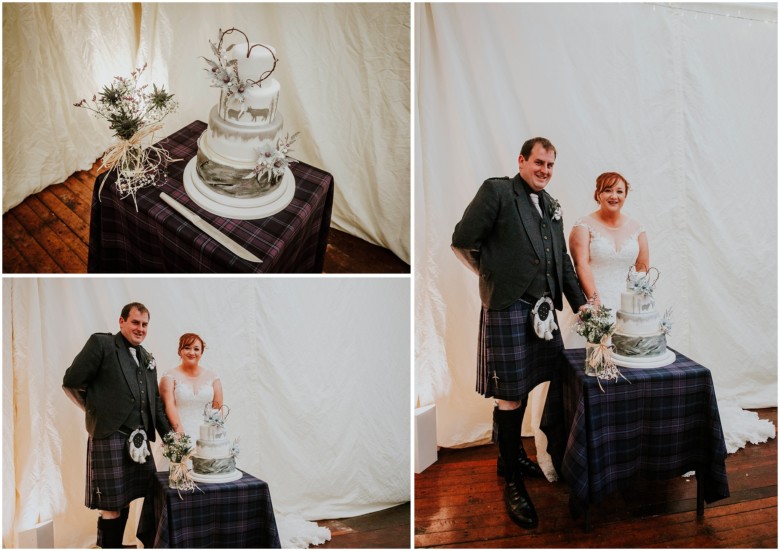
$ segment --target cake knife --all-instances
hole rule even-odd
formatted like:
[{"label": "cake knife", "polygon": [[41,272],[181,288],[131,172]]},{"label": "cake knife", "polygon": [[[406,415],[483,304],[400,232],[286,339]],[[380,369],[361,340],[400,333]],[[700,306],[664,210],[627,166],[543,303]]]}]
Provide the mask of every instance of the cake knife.
[{"label": "cake knife", "polygon": [[250,252],[231,238],[204,220],[198,215],[172,198],[164,192],[161,192],[160,198],[180,214],[212,238],[232,252],[241,258],[253,262],[262,263],[262,260]]}]

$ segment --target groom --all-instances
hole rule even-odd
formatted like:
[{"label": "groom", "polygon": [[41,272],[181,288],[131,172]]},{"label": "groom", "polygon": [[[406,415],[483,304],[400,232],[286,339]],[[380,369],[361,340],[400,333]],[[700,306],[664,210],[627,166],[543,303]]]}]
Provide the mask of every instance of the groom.
[{"label": "groom", "polygon": [[543,477],[541,469],[527,455],[522,445],[521,426],[529,392],[538,384],[556,378],[558,360],[563,347],[560,331],[553,327],[554,309],[563,309],[562,294],[575,311],[587,303],[567,252],[559,204],[545,190],[552,176],[557,153],[552,143],[545,138],[537,137],[524,142],[518,158],[519,172],[514,178],[491,178],[484,182],[455,228],[452,240],[453,251],[479,278],[479,290],[482,306],[478,356],[477,392],[496,400],[493,417],[499,447],[498,472],[505,475],[504,501],[510,518],[524,529],[538,526],[538,518],[523,481],[526,476]]},{"label": "groom", "polygon": [[134,302],[123,307],[119,320],[120,331],[115,335],[108,333],[96,333],[91,336],[64,375],[63,390],[86,413],[86,427],[89,434],[87,453],[86,507],[100,510],[97,533],[97,546],[104,548],[121,548],[130,502],[139,497],[146,497],[156,471],[154,460],[150,454],[147,440],[155,441],[155,431],[165,434],[171,430],[159,396],[155,361],[151,354],[140,346],[146,335],[150,316],[148,309],[142,303]]}]

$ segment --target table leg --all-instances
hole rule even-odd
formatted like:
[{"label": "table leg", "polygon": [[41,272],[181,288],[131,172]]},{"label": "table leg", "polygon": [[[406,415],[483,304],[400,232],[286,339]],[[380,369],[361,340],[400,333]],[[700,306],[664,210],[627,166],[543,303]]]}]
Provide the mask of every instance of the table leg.
[{"label": "table leg", "polygon": [[701,470],[696,471],[697,495],[696,503],[697,505],[697,516],[703,516],[704,512],[704,486],[703,481],[700,476]]}]

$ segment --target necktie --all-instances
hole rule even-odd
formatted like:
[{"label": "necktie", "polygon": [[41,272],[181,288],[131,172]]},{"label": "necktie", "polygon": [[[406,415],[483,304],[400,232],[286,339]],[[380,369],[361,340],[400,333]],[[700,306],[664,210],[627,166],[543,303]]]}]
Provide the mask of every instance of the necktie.
[{"label": "necktie", "polygon": [[136,364],[140,366],[140,363],[137,354],[137,349],[134,347],[127,347],[130,352],[130,353],[134,359]]},{"label": "necktie", "polygon": [[529,196],[530,197],[532,202],[539,214],[539,215],[543,217],[542,211],[539,202],[539,197],[537,193],[530,193]]}]

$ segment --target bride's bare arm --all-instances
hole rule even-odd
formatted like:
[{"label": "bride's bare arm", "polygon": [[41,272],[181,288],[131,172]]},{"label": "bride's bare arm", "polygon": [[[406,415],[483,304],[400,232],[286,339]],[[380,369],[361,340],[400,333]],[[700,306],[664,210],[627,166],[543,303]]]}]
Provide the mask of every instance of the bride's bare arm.
[{"label": "bride's bare arm", "polygon": [[215,379],[212,384],[213,384],[214,395],[212,405],[213,409],[220,409],[223,405],[223,390],[220,379]]},{"label": "bride's bare arm", "polygon": [[650,268],[649,251],[649,246],[646,234],[646,232],[642,232],[638,237],[639,251],[636,262],[635,267],[637,271],[646,271]]},{"label": "bride's bare arm", "polygon": [[586,227],[580,226],[576,226],[571,229],[569,240],[569,247],[572,257],[576,273],[584,293],[590,304],[598,307],[600,303],[595,283],[590,264],[590,232]]},{"label": "bride's bare arm", "polygon": [[183,429],[175,402],[174,391],[174,387],[175,383],[172,377],[166,375],[160,379],[159,390],[165,409],[166,414],[173,430],[178,433],[183,432]]}]

